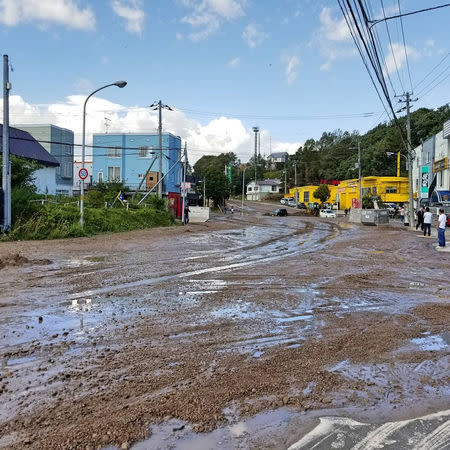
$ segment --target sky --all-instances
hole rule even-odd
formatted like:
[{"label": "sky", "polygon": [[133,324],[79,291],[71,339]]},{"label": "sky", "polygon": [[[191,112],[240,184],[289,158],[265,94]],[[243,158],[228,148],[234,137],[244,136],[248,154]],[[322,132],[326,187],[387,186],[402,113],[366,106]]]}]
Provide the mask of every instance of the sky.
[{"label": "sky", "polygon": [[[272,151],[286,151],[292,154],[308,138],[320,138],[322,132],[338,129],[366,131],[387,118],[355,47],[336,0],[0,0],[0,53],[10,55],[10,124],[52,123],[75,131],[75,143],[81,143],[83,101],[93,90],[118,80],[127,80],[126,88],[107,87],[88,101],[86,122],[87,142],[92,142],[92,132],[157,132],[157,113],[148,107],[159,98],[174,111],[163,111],[163,130],[180,136],[187,143],[190,162],[194,162],[203,155],[234,151],[242,162],[247,162],[254,150],[254,125],[261,129],[261,153],[266,156]],[[434,108],[449,102],[450,82],[450,43],[448,31],[450,7],[403,18],[404,43],[399,19],[375,25],[382,51],[384,71],[397,95],[411,89],[418,99],[413,106]],[[445,3],[438,0],[365,0],[372,18],[391,15],[411,11]]]}]

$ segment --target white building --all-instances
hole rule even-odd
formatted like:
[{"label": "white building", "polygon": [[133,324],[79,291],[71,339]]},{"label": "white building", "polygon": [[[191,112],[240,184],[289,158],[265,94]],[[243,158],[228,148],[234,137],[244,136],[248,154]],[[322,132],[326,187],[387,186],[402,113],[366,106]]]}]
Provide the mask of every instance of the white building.
[{"label": "white building", "polygon": [[425,141],[419,146],[414,149],[416,157],[413,163],[413,175],[414,197],[418,203],[426,203],[430,202],[435,203],[450,202],[450,169],[449,165],[450,155],[450,120],[443,125],[443,130]]},{"label": "white building", "polygon": [[253,181],[247,184],[246,188],[247,200],[259,201],[271,194],[278,194],[280,191],[281,180],[277,179],[271,179],[273,180],[266,179],[268,180],[256,181],[258,182]]}]

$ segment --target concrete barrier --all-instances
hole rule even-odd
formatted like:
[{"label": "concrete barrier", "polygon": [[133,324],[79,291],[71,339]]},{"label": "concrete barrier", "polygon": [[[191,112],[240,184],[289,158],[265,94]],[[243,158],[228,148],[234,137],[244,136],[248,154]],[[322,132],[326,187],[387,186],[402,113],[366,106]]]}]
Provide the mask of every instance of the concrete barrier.
[{"label": "concrete barrier", "polygon": [[190,206],[189,209],[190,210],[189,215],[189,222],[192,223],[202,223],[208,221],[210,217],[210,211],[209,207],[204,207]]}]

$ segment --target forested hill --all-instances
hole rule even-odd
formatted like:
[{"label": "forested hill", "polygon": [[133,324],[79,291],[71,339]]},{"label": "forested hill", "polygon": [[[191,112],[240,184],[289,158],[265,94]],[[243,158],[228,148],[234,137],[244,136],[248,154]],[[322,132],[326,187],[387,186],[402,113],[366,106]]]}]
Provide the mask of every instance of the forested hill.
[{"label": "forested hill", "polygon": [[[294,167],[297,166],[297,186],[309,184],[319,184],[321,180],[341,180],[358,177],[358,170],[354,168],[358,158],[357,143],[361,143],[362,176],[389,176],[396,175],[396,156],[388,156],[386,152],[406,152],[397,125],[385,122],[379,124],[361,136],[357,131],[350,132],[339,130],[324,132],[319,140],[309,139],[289,159],[286,165],[278,164],[275,170],[270,170],[267,163],[262,157],[258,157],[257,174],[258,179],[267,178],[279,178],[283,181],[285,177],[283,170],[287,170],[287,183],[290,188],[295,185]],[[194,172],[199,180],[206,179],[207,190],[220,185],[220,190],[231,190],[231,194],[238,195],[242,188],[242,167],[234,152],[217,155],[205,155],[194,164]],[[412,148],[442,130],[445,121],[450,120],[450,106],[447,104],[434,110],[423,108],[411,113]],[[232,182],[226,187],[226,178],[223,174],[225,164],[232,164]],[[254,169],[246,171],[246,183],[254,178]],[[399,126],[406,131],[406,116],[399,118]],[[405,158],[401,158],[401,175],[406,176]],[[248,164],[254,168],[254,162],[252,157]]]},{"label": "forested hill", "polygon": [[[361,141],[361,163],[363,176],[374,175],[382,176],[395,175],[396,171],[396,156],[387,156],[386,152],[395,152],[399,151],[404,154],[405,150],[398,128],[394,123],[381,123],[362,136],[356,131],[350,132],[338,130],[331,132],[324,132],[319,140],[309,139],[304,144],[290,159],[291,165],[297,163],[297,184],[317,184],[321,179],[342,180],[358,176],[354,165],[357,161],[357,141]],[[424,108],[419,109],[411,113],[411,132],[412,148],[416,147],[423,141],[442,130],[443,123],[450,119],[450,106],[447,104],[435,110]],[[405,131],[406,127],[406,116],[399,118],[400,125]],[[402,175],[406,175],[405,161],[402,157]]]}]

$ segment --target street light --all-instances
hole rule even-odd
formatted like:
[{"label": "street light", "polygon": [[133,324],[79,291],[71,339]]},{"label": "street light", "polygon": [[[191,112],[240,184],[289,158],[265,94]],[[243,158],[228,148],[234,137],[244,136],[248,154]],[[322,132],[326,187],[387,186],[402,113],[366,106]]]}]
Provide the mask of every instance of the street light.
[{"label": "street light", "polygon": [[245,166],[243,170],[243,174],[242,189],[241,207],[241,216],[243,216],[244,204],[245,186],[245,172],[247,168],[247,166]]},{"label": "street light", "polygon": [[[116,86],[122,88],[128,85],[126,81],[121,80],[114,83],[108,84],[97,89],[90,94],[86,99],[84,103],[83,110],[83,115],[82,138],[82,168],[85,169],[85,143],[86,109],[86,105],[88,100],[96,93],[101,90],[111,86]],[[81,180],[80,205],[80,225],[83,229],[84,223],[84,179]]]},{"label": "street light", "polygon": [[361,152],[360,141],[358,141],[358,146],[356,147],[350,147],[350,149],[358,149],[358,173],[359,191],[359,209],[362,209],[362,179],[361,160]]}]

